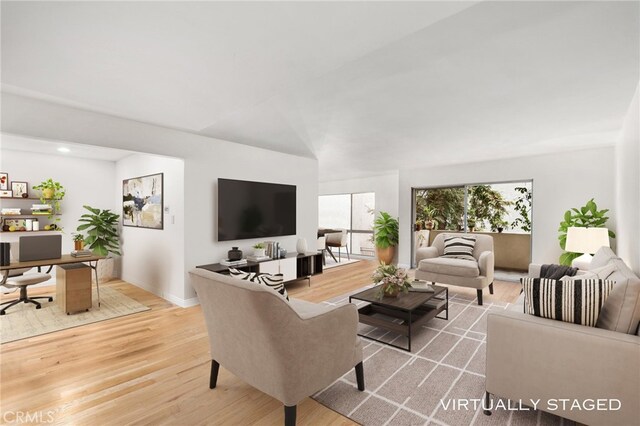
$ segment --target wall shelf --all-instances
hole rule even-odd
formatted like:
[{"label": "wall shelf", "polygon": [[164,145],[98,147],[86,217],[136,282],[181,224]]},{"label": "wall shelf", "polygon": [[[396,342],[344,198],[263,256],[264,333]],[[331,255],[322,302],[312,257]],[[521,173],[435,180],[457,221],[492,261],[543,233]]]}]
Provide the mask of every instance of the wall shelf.
[{"label": "wall shelf", "polygon": [[[0,214],[0,217],[9,219],[10,218],[18,218],[16,219],[23,218],[47,218],[51,215],[47,214],[33,215],[22,215],[24,214],[16,215],[4,215]],[[53,216],[59,216],[62,214],[56,213],[58,214],[53,214]]]},{"label": "wall shelf", "polygon": [[61,232],[61,230],[40,230],[38,231],[0,231],[0,234],[39,234],[46,233]]}]

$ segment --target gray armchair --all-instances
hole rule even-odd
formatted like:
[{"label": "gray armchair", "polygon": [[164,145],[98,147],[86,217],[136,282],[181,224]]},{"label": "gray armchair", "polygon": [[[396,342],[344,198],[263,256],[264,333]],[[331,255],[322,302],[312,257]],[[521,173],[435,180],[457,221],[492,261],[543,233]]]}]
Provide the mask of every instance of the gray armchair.
[{"label": "gray armchair", "polygon": [[326,387],[349,370],[355,367],[359,391],[364,391],[364,381],[362,345],[357,335],[358,313],[355,305],[326,306],[293,299],[287,301],[279,294],[264,286],[200,269],[190,271],[192,284],[197,293],[204,314],[209,336],[212,361],[211,365],[210,388],[216,388],[218,371],[220,365],[259,390],[281,401],[285,407],[285,425],[295,425],[297,404],[305,398]]},{"label": "gray armchair", "polygon": [[[494,266],[493,239],[490,235],[476,234],[450,234],[442,233],[436,236],[431,246],[417,249],[416,256],[418,267],[415,273],[415,277],[422,280],[477,289],[478,306],[483,304],[482,292],[484,288],[489,287],[490,294],[493,294]],[[441,257],[444,253],[444,239],[449,236],[472,236],[476,238],[473,254],[475,261],[462,259]]]}]

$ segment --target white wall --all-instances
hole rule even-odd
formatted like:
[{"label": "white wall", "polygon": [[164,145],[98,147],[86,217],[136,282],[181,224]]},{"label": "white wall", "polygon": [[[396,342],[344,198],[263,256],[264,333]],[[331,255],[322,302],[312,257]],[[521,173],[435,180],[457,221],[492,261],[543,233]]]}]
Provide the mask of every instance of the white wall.
[{"label": "white wall", "polygon": [[180,159],[144,154],[134,154],[116,162],[116,174],[114,182],[116,195],[115,202],[118,207],[118,214],[122,215],[122,181],[125,179],[159,173],[163,173],[163,198],[164,208],[170,210],[164,216],[163,230],[120,226],[120,233],[122,245],[121,279],[148,290],[168,300],[180,302],[183,297],[185,280],[184,266],[184,162]]},{"label": "white wall", "polygon": [[[185,214],[184,223],[185,259],[185,274],[196,265],[218,262],[234,244],[247,251],[256,240],[218,243],[215,238],[216,209],[214,193],[218,177],[290,184],[297,185],[297,236],[315,242],[317,229],[318,165],[315,159],[295,156],[252,147],[153,125],[115,117],[16,95],[2,93],[2,130],[8,133],[123,149],[184,159]],[[184,306],[193,303],[195,294],[189,283],[189,278],[186,274],[185,284],[174,302]],[[296,236],[272,238],[280,242],[286,250],[295,250]]]},{"label": "white wall", "polygon": [[410,259],[411,205],[411,187],[421,187],[533,179],[532,248],[532,262],[537,263],[557,263],[561,251],[557,238],[557,229],[565,211],[570,208],[584,205],[589,199],[594,198],[600,209],[606,208],[610,209],[610,220],[607,227],[615,230],[615,162],[614,147],[603,148],[486,162],[400,171],[400,264],[409,264]]},{"label": "white wall", "polygon": [[319,195],[327,195],[353,193],[374,192],[376,196],[375,201],[375,212],[385,211],[395,217],[398,217],[398,204],[399,196],[398,192],[399,186],[399,177],[398,173],[391,174],[362,178],[322,182],[319,183]]},{"label": "white wall", "polygon": [[[109,161],[83,159],[61,155],[54,155],[3,149],[0,153],[0,169],[9,174],[9,180],[28,181],[30,196],[39,196],[39,192],[30,188],[49,178],[59,182],[66,188],[66,194],[61,204],[62,213],[59,224],[63,227],[63,252],[70,252],[73,248],[72,234],[79,224],[78,220],[82,214],[87,213],[83,205],[104,209],[110,209],[117,212],[114,201],[116,191],[114,186],[115,174],[115,162]],[[28,210],[37,200],[24,201],[18,200],[2,200],[2,206],[15,206]],[[2,241],[11,241],[30,234],[22,233],[16,234],[5,233],[1,234]],[[40,221],[43,225],[46,218]],[[24,209],[23,213],[28,214]],[[55,269],[51,272],[55,274]]]},{"label": "white wall", "polygon": [[636,273],[640,275],[640,114],[639,97],[640,85],[639,85],[628,111],[616,149],[616,209],[618,229],[617,236],[617,253]]}]

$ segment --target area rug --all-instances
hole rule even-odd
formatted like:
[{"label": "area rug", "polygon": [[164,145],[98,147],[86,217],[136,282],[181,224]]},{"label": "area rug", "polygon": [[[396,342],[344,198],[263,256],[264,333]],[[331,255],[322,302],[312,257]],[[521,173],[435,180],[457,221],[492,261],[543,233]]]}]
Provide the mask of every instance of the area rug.
[{"label": "area rug", "polygon": [[6,315],[0,316],[0,342],[5,343],[66,329],[84,325],[148,310],[149,308],[117,291],[108,287],[102,287],[100,291],[101,295],[101,307],[97,306],[97,295],[94,288],[93,297],[93,306],[90,311],[68,315],[59,308],[54,298],[54,302],[49,302],[45,299],[38,300],[42,303],[42,308],[37,310],[33,304],[19,304],[7,310]]},{"label": "area rug", "polygon": [[[457,293],[450,288],[450,301],[449,320],[433,319],[422,326],[413,336],[411,353],[363,338],[366,392],[358,392],[354,371],[349,372],[325,389],[313,396],[316,401],[362,425],[475,425],[573,425],[574,423],[541,411],[494,410],[492,416],[486,416],[482,413],[480,401],[484,398],[486,330],[486,317],[488,312],[507,309],[508,303],[487,303],[480,307],[471,296]],[[399,345],[406,345],[406,337],[365,325],[360,324],[358,332]],[[323,303],[334,305],[348,303],[348,294]],[[461,400],[469,400],[469,405],[465,407],[451,405]],[[508,401],[501,401],[503,407],[507,407]]]},{"label": "area rug", "polygon": [[352,260],[345,259],[340,262],[335,262],[331,259],[327,258],[326,263],[323,267],[323,269],[329,269],[333,268],[350,264],[356,263],[360,261],[359,259],[350,259]]}]

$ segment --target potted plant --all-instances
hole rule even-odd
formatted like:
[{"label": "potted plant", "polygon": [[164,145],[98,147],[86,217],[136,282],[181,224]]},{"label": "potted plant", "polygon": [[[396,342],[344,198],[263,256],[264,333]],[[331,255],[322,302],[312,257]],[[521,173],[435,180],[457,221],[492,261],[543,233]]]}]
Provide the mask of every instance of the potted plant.
[{"label": "potted plant", "polygon": [[85,205],[83,207],[91,213],[83,214],[79,220],[82,224],[77,227],[77,231],[87,231],[87,236],[84,241],[87,246],[94,254],[102,256],[107,256],[107,259],[99,262],[100,268],[97,275],[102,275],[101,281],[107,281],[112,278],[114,265],[113,255],[120,255],[119,246],[118,225],[120,216],[108,210],[102,210]]},{"label": "potted plant", "polygon": [[265,255],[265,244],[262,242],[260,242],[253,245],[254,252],[254,256],[257,257],[264,257]]},{"label": "potted plant", "polygon": [[435,208],[434,208],[430,206],[426,206],[423,208],[423,212],[425,217],[425,229],[430,230],[434,229],[435,225],[435,216],[437,212],[436,212]]},{"label": "potted plant", "polygon": [[[65,197],[65,188],[60,183],[55,181],[51,177],[37,185],[33,186],[32,189],[40,191],[40,200],[42,204],[51,204],[51,210],[48,218],[58,223],[61,218],[54,216],[60,213],[60,201]],[[59,229],[55,222],[53,229]]]},{"label": "potted plant", "polygon": [[467,222],[469,232],[475,232],[476,222],[475,218],[471,217],[468,217],[468,221]]},{"label": "potted plant", "polygon": [[402,268],[398,268],[394,265],[381,262],[372,276],[373,282],[380,286],[376,294],[377,298],[381,299],[384,297],[397,297],[401,292],[406,294],[411,287],[411,283],[406,270]]},{"label": "potted plant", "polygon": [[497,223],[496,229],[498,233],[502,233],[504,229],[508,226],[508,222],[504,220],[500,219]]},{"label": "potted plant", "polygon": [[416,220],[415,225],[415,231],[421,231],[422,229],[422,221],[420,220]]},{"label": "potted plant", "polygon": [[78,233],[72,233],[73,237],[74,245],[74,250],[78,251],[83,250],[84,246],[84,237],[82,234]]},{"label": "potted plant", "polygon": [[378,217],[375,219],[373,229],[376,248],[378,259],[385,264],[391,264],[393,260],[395,252],[395,247],[398,243],[399,237],[399,225],[398,220],[390,215],[386,212],[380,212]]}]

